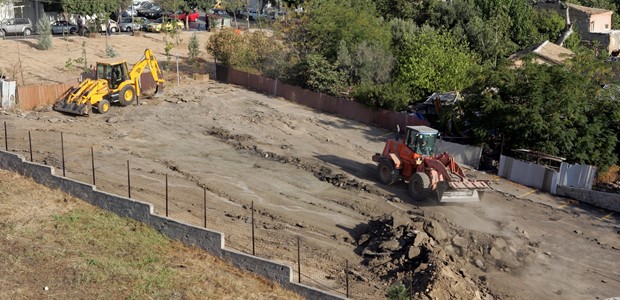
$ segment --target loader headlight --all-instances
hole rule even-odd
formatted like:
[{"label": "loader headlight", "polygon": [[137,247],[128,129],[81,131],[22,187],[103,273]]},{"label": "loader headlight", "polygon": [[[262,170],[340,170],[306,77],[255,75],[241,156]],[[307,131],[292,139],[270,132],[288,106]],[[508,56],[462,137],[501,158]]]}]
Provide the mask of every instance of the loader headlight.
[{"label": "loader headlight", "polygon": [[420,165],[422,162],[422,158],[420,157],[419,156],[416,160],[416,165]]}]

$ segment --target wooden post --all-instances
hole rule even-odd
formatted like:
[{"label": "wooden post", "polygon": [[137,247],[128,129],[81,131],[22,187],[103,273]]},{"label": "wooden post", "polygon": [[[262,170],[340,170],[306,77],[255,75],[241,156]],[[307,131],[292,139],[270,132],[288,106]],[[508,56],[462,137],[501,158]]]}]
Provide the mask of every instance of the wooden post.
[{"label": "wooden post", "polygon": [[168,202],[169,204],[168,186],[168,176],[166,172],[165,179],[165,192],[166,199],[165,213],[167,218],[169,214],[169,207]]},{"label": "wooden post", "polygon": [[348,260],[346,260],[345,263],[345,275],[346,293],[346,297],[349,298],[349,271]]}]

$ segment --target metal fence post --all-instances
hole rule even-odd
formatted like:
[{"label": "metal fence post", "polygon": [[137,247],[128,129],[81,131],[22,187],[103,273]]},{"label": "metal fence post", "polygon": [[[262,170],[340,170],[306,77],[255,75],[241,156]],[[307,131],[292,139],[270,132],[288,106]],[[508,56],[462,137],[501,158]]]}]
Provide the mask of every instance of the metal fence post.
[{"label": "metal fence post", "polygon": [[5,120],[4,123],[4,131],[5,145],[5,149],[8,153],[8,139],[7,128],[7,124]]},{"label": "metal fence post", "polygon": [[255,255],[255,236],[254,219],[254,203],[252,200],[251,207],[251,214],[252,232],[252,255]]},{"label": "metal fence post", "polygon": [[96,185],[95,170],[94,155],[94,151],[92,146],[91,149],[91,157],[92,169],[92,173],[93,185],[97,186]]},{"label": "metal fence post", "polygon": [[131,198],[131,186],[130,173],[130,169],[129,160],[127,160],[127,172],[128,188],[128,198]]},{"label": "metal fence post", "polygon": [[206,191],[206,187],[203,187],[203,200],[204,218],[204,226],[206,229],[207,225],[207,204]]},{"label": "metal fence post", "polygon": [[165,212],[167,218],[169,214],[169,207],[168,205],[169,201],[168,188],[168,175],[166,172],[165,177],[165,191],[166,201]]},{"label": "metal fence post", "polygon": [[301,283],[301,277],[300,260],[300,236],[297,236],[297,258],[298,276],[298,283]]},{"label": "metal fence post", "polygon": [[64,146],[64,139],[62,131],[61,134],[61,153],[62,161],[63,177],[66,177],[65,163]]},{"label": "metal fence post", "polygon": [[32,143],[31,136],[31,132],[29,129],[28,133],[29,145],[30,158],[31,162],[33,162],[33,158]]},{"label": "metal fence post", "polygon": [[345,260],[345,275],[346,293],[346,297],[349,298],[349,267],[348,260]]}]

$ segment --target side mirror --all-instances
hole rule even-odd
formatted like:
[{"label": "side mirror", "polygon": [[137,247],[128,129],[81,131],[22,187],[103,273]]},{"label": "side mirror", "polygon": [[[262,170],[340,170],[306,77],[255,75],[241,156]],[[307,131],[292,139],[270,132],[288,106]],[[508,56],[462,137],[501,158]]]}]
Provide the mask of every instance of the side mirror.
[{"label": "side mirror", "polygon": [[396,137],[396,141],[399,141],[400,137],[400,127],[397,123]]}]

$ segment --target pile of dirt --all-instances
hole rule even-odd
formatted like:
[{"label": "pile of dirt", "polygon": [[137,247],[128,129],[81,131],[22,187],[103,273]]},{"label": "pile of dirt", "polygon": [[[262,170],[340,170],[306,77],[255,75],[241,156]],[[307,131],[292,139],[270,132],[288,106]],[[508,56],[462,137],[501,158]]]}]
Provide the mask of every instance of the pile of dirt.
[{"label": "pile of dirt", "polygon": [[486,271],[518,272],[526,264],[528,255],[536,251],[537,243],[529,243],[524,250],[517,250],[517,245],[507,242],[504,238],[478,232],[468,231],[454,227],[446,219],[425,216],[421,210],[414,210],[403,214],[395,213],[371,220],[368,224],[366,232],[357,238],[357,251],[363,258],[363,263],[383,281],[392,282],[399,281],[405,283],[418,298],[447,299],[480,299],[491,295],[486,286]]}]

